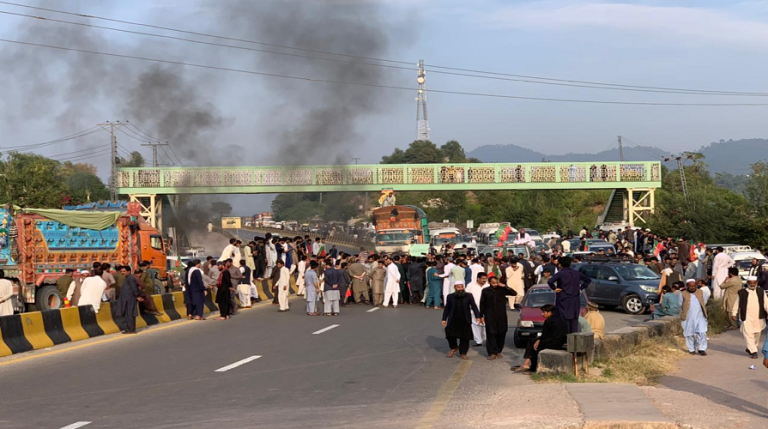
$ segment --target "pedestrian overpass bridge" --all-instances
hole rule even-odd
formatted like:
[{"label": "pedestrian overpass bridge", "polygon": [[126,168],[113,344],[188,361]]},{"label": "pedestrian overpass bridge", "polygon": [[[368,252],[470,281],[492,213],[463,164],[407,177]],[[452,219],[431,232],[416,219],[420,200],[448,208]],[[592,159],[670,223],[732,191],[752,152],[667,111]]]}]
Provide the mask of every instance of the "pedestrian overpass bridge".
[{"label": "pedestrian overpass bridge", "polygon": [[[117,184],[120,194],[128,195],[132,201],[142,202],[145,216],[155,225],[161,200],[158,195],[285,193],[298,192],[360,192],[390,189],[397,191],[553,190],[596,189],[622,190],[620,194],[613,194],[609,206],[622,203],[625,216],[631,224],[643,213],[654,210],[653,190],[661,186],[661,162],[577,162],[571,163],[543,162],[539,163],[473,163],[341,165],[194,167],[168,167],[120,168],[117,174]],[[615,195],[624,195],[623,200]]]}]

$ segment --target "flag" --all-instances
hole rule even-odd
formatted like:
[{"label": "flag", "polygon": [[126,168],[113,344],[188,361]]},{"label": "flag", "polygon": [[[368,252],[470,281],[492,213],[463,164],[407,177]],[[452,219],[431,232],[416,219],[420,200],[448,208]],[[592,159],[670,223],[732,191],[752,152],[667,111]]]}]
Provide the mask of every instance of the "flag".
[{"label": "flag", "polygon": [[320,248],[319,251],[319,257],[324,257],[326,256],[325,245],[326,244],[322,243]]}]

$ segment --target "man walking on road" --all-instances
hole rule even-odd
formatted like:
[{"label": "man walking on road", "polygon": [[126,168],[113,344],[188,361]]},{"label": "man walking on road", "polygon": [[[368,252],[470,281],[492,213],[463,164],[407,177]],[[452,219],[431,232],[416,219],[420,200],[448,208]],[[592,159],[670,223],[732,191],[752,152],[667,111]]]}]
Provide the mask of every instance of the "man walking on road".
[{"label": "man walking on road", "polygon": [[506,336],[508,329],[508,320],[506,306],[508,296],[515,296],[516,292],[512,289],[501,285],[496,277],[490,278],[490,287],[485,289],[481,292],[480,307],[480,312],[484,321],[486,329],[486,347],[488,354],[488,360],[498,359],[502,357],[501,353],[504,347]]},{"label": "man walking on road", "polygon": [[136,277],[131,274],[131,269],[128,265],[121,266],[121,272],[125,278],[125,280],[121,289],[115,312],[116,316],[123,316],[126,327],[122,334],[136,334],[136,318],[138,315],[138,309],[137,304],[144,299],[140,290]]},{"label": "man walking on road", "polygon": [[386,270],[386,283],[383,307],[387,308],[392,299],[394,309],[397,308],[400,289],[400,273],[398,267],[391,258],[387,257],[385,260]]},{"label": "man walking on road", "polygon": [[564,257],[559,260],[562,269],[549,279],[547,283],[556,293],[555,303],[559,317],[565,321],[568,328],[568,333],[574,333],[579,332],[579,327],[578,320],[580,313],[580,294],[582,290],[589,286],[591,279],[580,272],[570,268],[573,259],[568,257]]},{"label": "man walking on road", "polygon": [[697,348],[700,355],[706,356],[708,323],[707,318],[706,301],[702,289],[697,289],[695,281],[690,281],[686,283],[686,288],[681,297],[681,311],[680,316],[684,335],[687,347],[690,354],[695,354]]},{"label": "man walking on road", "polygon": [[[472,296],[477,307],[479,308],[482,292],[485,289],[489,287],[487,283],[488,279],[486,273],[480,272],[477,276],[476,281],[469,284],[466,288],[466,292]],[[485,337],[484,332],[484,323],[479,319],[473,316],[472,319],[472,330],[475,343],[474,346],[478,347],[483,345]]]},{"label": "man walking on road", "polygon": [[463,281],[454,283],[456,291],[448,296],[447,302],[444,308],[442,319],[442,326],[445,327],[446,338],[449,344],[450,350],[446,357],[453,357],[458,350],[463,361],[468,359],[466,355],[469,349],[469,342],[472,337],[472,321],[473,317],[481,323],[483,320],[472,295],[465,292]]},{"label": "man walking on road", "polygon": [[762,331],[765,329],[768,315],[768,302],[765,298],[765,293],[763,289],[757,285],[757,276],[746,276],[747,284],[747,288],[738,291],[738,299],[730,311],[734,321],[739,317],[742,322],[741,331],[745,339],[746,345],[746,351],[752,359],[758,359],[757,349]]},{"label": "man walking on road", "polygon": [[279,312],[285,312],[289,311],[289,305],[288,298],[290,293],[289,289],[290,285],[290,274],[288,268],[286,268],[285,264],[281,259],[276,262],[276,269],[280,273],[277,285],[278,292]]}]

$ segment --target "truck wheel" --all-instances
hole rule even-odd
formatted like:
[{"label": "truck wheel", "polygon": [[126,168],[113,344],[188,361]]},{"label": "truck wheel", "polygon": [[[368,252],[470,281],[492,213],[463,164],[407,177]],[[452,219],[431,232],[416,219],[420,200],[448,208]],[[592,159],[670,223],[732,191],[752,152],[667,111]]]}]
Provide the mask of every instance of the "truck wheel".
[{"label": "truck wheel", "polygon": [[62,301],[60,297],[57,289],[53,286],[44,286],[37,291],[36,300],[36,306],[38,311],[42,311],[54,309],[58,309],[62,307]]},{"label": "truck wheel", "polygon": [[622,301],[622,307],[626,313],[636,315],[641,314],[646,310],[639,296],[635,295],[627,295]]},{"label": "truck wheel", "polygon": [[517,329],[516,329],[513,336],[513,339],[515,347],[520,348],[525,348],[526,344],[520,336]]}]

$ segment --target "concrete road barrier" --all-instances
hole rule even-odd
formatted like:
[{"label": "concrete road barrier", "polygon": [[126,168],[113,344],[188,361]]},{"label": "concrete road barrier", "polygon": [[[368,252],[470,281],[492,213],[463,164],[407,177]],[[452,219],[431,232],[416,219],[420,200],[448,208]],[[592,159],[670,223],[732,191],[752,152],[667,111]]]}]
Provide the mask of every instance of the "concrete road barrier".
[{"label": "concrete road barrier", "polygon": [[[125,329],[125,323],[122,316],[116,316],[113,304],[106,302],[101,305],[99,313],[95,313],[92,306],[85,306],[65,308],[40,312],[32,312],[0,317],[0,357],[50,347],[56,345],[119,332]],[[168,294],[152,295],[154,302],[163,317],[140,313],[135,325],[139,328],[186,318],[186,308],[182,291]],[[209,294],[206,298],[206,306],[204,313],[218,311]]]}]

